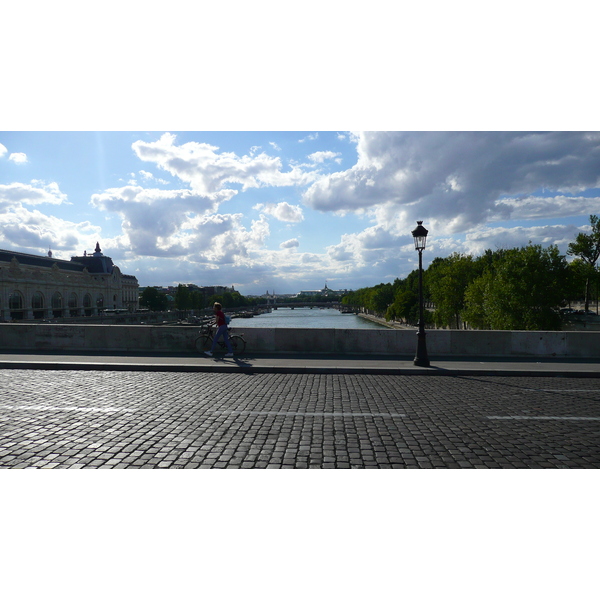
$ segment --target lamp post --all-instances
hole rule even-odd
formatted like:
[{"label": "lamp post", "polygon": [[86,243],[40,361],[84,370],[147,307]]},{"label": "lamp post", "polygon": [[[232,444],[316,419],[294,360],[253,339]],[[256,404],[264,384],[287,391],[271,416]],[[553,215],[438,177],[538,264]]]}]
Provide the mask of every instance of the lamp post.
[{"label": "lamp post", "polygon": [[424,324],[423,289],[422,253],[425,248],[428,231],[422,225],[422,221],[417,221],[417,226],[412,232],[415,244],[415,248],[418,252],[419,256],[419,319],[417,337],[417,349],[414,361],[415,366],[429,367],[430,363],[427,352],[426,343],[426,334]]}]

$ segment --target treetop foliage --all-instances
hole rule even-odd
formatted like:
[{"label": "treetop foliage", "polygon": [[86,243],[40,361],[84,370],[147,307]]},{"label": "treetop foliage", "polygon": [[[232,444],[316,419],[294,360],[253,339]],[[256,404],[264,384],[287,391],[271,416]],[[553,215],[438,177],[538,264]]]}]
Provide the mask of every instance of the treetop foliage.
[{"label": "treetop foliage", "polygon": [[[476,329],[556,330],[561,328],[560,308],[569,302],[585,298],[587,307],[591,282],[599,280],[596,263],[600,257],[600,218],[590,215],[591,234],[579,233],[574,243],[570,243],[568,254],[578,257],[569,264],[554,244],[544,249],[541,245],[531,243],[521,248],[486,250],[480,257],[456,253],[444,258],[435,258],[424,272],[423,285],[424,303],[436,309],[425,312],[426,320],[440,327],[459,328],[466,325]],[[398,320],[415,325],[418,320],[418,270],[414,270],[405,279],[361,289],[346,295],[342,303],[360,307],[383,316],[388,320]]]}]

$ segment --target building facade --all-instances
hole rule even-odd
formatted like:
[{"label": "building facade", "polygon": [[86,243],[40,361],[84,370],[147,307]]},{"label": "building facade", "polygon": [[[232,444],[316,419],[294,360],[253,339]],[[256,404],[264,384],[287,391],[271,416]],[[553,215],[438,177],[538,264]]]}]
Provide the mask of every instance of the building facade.
[{"label": "building facade", "polygon": [[339,295],[347,293],[350,291],[346,289],[342,290],[331,290],[325,282],[325,287],[320,290],[303,290],[297,295],[302,296],[318,296]]},{"label": "building facade", "polygon": [[0,320],[6,321],[88,316],[96,316],[104,309],[124,309],[134,312],[139,306],[137,277],[123,274],[110,257],[103,255],[98,242],[94,253],[78,257],[72,257],[70,261],[54,259],[50,250],[47,256],[32,255],[0,249]]}]

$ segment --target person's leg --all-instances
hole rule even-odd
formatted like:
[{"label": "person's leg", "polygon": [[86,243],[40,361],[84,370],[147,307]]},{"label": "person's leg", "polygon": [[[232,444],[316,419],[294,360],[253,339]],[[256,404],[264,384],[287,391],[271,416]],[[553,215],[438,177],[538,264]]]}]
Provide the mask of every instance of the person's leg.
[{"label": "person's leg", "polygon": [[220,326],[217,330],[214,336],[211,348],[211,354],[215,349],[219,339],[223,334],[222,330],[224,326]]},{"label": "person's leg", "polygon": [[228,350],[228,354],[233,354],[233,349],[229,340],[227,325],[223,326],[223,330],[224,328],[223,335],[224,341]]}]

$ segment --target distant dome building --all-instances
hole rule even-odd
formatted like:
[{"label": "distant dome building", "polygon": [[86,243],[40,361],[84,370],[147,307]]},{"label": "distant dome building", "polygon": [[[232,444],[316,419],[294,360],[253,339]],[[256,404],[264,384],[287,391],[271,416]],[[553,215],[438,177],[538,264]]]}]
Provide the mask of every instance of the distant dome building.
[{"label": "distant dome building", "polygon": [[94,316],[104,308],[135,310],[138,308],[138,279],[134,276],[122,274],[110,257],[104,256],[97,242],[94,253],[72,258],[68,261],[53,258],[51,249],[46,256],[21,253],[8,250],[0,250],[0,320],[8,321],[80,316]]},{"label": "distant dome building", "polygon": [[327,296],[331,294],[334,295],[341,292],[329,289],[327,283],[325,283],[325,287],[320,290],[305,290],[301,291],[299,295],[312,296]]}]

